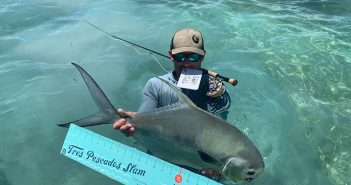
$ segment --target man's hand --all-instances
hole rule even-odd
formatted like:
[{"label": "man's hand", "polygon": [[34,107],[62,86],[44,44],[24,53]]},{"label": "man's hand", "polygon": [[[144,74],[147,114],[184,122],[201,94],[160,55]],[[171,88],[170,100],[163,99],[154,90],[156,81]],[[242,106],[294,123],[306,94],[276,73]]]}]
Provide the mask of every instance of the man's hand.
[{"label": "man's hand", "polygon": [[133,124],[133,123],[126,121],[125,117],[126,118],[127,118],[136,114],[138,113],[136,112],[125,112],[122,108],[118,109],[118,115],[122,118],[118,120],[113,124],[113,128],[117,130],[119,130],[127,136],[131,136],[135,134],[135,128]]},{"label": "man's hand", "polygon": [[211,168],[206,168],[201,170],[201,174],[207,177],[216,181],[220,181],[222,179],[222,175],[216,170]]}]

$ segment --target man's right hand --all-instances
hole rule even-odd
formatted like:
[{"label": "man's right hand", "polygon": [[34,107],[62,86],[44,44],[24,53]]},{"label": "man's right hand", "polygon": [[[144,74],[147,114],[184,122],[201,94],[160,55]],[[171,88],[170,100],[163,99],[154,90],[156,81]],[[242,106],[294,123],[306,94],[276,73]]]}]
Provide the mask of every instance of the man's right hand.
[{"label": "man's right hand", "polygon": [[206,168],[201,170],[200,171],[202,175],[207,177],[218,182],[223,178],[222,174],[217,171],[217,170],[210,168]]},{"label": "man's right hand", "polygon": [[136,112],[125,112],[122,108],[118,109],[118,114],[121,118],[122,119],[118,119],[113,125],[113,128],[117,130],[119,130],[127,136],[131,136],[135,134],[135,128],[133,124],[133,123],[126,121],[125,117],[126,118],[127,118],[136,114],[138,113]]}]

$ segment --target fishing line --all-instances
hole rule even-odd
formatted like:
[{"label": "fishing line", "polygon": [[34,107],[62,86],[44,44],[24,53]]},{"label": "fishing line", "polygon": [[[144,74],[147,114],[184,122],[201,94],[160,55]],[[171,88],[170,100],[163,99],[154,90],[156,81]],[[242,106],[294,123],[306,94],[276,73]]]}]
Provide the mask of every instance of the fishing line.
[{"label": "fishing line", "polygon": [[[147,53],[149,54],[142,53],[138,50],[137,49],[135,46],[130,44],[130,45],[127,44],[121,40],[117,39],[118,40],[126,46],[132,48],[140,55],[145,56],[147,55],[153,57],[153,58],[159,65],[162,69],[164,71],[168,73],[171,71],[166,70],[159,61],[152,53],[152,52]],[[115,40],[115,38],[111,38],[114,40]]]},{"label": "fishing line", "polygon": [[[165,72],[169,73],[171,71],[167,71],[162,65],[159,61],[153,54],[153,53],[166,58],[168,59],[172,59],[168,56],[163,54],[156,51],[152,50],[140,45],[134,43],[124,39],[115,35],[113,35],[102,29],[84,19],[81,19],[85,22],[95,28],[101,31],[107,35],[112,39],[114,40],[116,39],[123,43],[125,46],[133,48],[138,54],[143,55],[143,56],[148,55],[154,58],[156,61]],[[238,82],[236,79],[229,78],[221,75],[215,72],[207,70],[208,69],[201,68],[204,73],[209,75],[213,77],[221,79],[221,80],[229,83],[234,86],[236,86]],[[135,48],[137,47],[149,51],[149,53],[148,54],[144,54],[140,52]]]},{"label": "fishing line", "polygon": [[[121,42],[121,43],[127,47],[132,48],[140,55],[145,56],[147,55],[152,57],[159,65],[162,69],[164,71],[168,73],[171,72],[164,68],[160,62],[152,53],[155,53],[168,58],[167,56],[149,49],[134,43],[130,42],[126,40],[111,34],[91,23],[84,19],[82,19],[83,21],[101,31],[107,35],[113,40],[117,40]],[[150,52],[147,54],[140,52],[135,46],[139,47],[148,51]]]},{"label": "fishing line", "polygon": [[[148,54],[142,53],[134,46],[136,45],[129,44],[129,45],[123,41],[119,39],[117,39],[119,41],[126,46],[132,48],[140,55],[145,56],[147,55],[152,57],[159,65],[162,69],[164,71],[168,73],[171,71],[166,70],[162,65],[158,59],[153,55],[151,51]],[[117,38],[109,37],[112,38],[113,40],[117,40],[115,39]]]}]

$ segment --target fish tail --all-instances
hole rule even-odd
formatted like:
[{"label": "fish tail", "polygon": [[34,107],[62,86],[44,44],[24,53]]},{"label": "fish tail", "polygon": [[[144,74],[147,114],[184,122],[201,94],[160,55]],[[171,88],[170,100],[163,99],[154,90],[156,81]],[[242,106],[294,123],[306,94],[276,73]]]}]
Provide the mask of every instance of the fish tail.
[{"label": "fish tail", "polygon": [[112,120],[118,118],[117,110],[115,108],[110,102],[103,91],[101,89],[94,79],[80,66],[78,64],[72,63],[79,71],[88,88],[89,91],[95,103],[98,107],[100,111],[99,113],[91,115],[75,121],[56,125],[63,127],[67,127],[71,124],[73,123],[83,127],[96,125],[107,124],[108,124],[115,120]]}]

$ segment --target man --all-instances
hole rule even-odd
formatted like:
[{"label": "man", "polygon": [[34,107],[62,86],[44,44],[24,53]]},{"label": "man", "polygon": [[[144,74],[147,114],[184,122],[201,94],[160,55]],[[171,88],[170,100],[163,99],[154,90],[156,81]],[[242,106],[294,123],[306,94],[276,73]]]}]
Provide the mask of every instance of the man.
[{"label": "man", "polygon": [[[178,81],[183,69],[199,69],[204,58],[206,52],[204,48],[204,44],[201,32],[194,29],[185,28],[176,32],[172,38],[170,48],[169,55],[174,65],[174,69],[172,72],[159,77],[165,80],[176,86],[177,81]],[[198,107],[199,107],[226,120],[231,101],[230,97],[223,84],[220,84],[219,95],[208,95],[209,85],[216,85],[216,79],[210,77],[206,74],[203,74],[201,82],[198,90],[181,89]],[[148,81],[144,88],[143,98],[140,106],[138,112],[144,112],[175,103],[179,100],[175,92],[167,85],[160,80],[154,77]],[[127,136],[133,135],[136,131],[133,123],[127,122],[124,118],[137,114],[137,112],[126,112],[122,109],[118,109],[118,114],[123,118],[118,120],[113,124],[113,128],[119,130]],[[209,88],[214,89],[214,86]]]},{"label": "man", "polygon": [[[187,28],[177,31],[174,35],[171,41],[169,55],[174,65],[174,69],[172,72],[159,77],[177,86],[176,85],[184,69],[200,69],[206,52],[204,46],[202,35],[198,30]],[[220,80],[210,77],[206,74],[203,74],[198,89],[199,90],[181,89],[183,93],[187,95],[197,106],[223,119],[227,118],[228,111],[231,102],[229,94]],[[146,112],[161,107],[173,104],[179,101],[179,99],[174,91],[167,85],[159,79],[154,77],[148,81],[144,88],[142,102],[139,108],[138,112]],[[133,135],[136,131],[136,130],[132,123],[128,122],[124,118],[137,114],[137,112],[126,112],[122,109],[118,109],[118,113],[121,118],[112,125],[114,129],[119,130],[127,136]],[[217,181],[220,177],[219,173],[211,169],[202,169],[200,173]],[[200,172],[190,169],[189,170],[199,173]],[[210,94],[210,90],[214,90]]]}]

